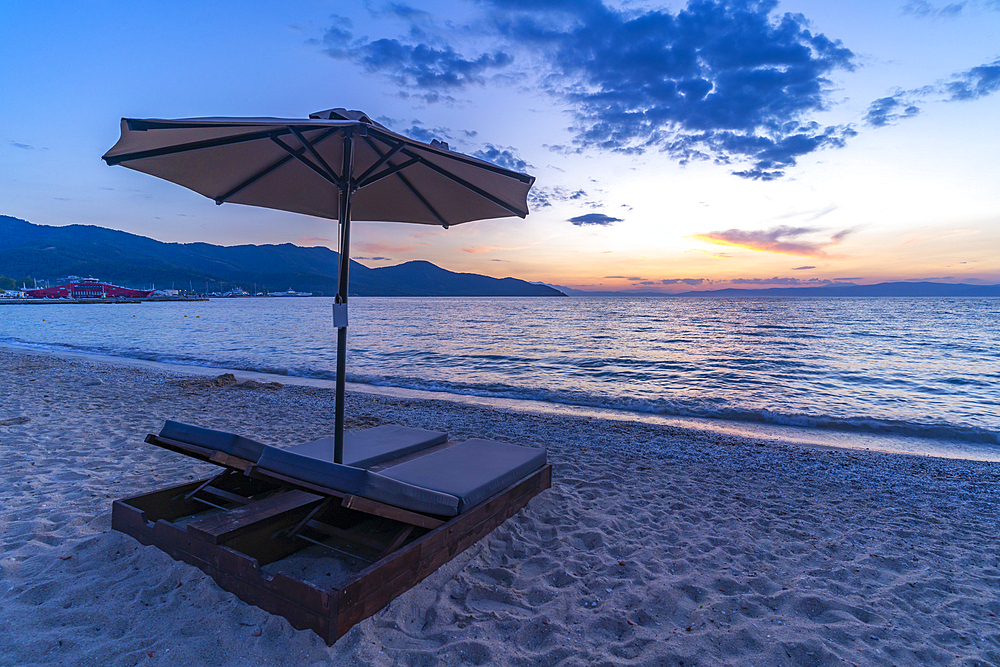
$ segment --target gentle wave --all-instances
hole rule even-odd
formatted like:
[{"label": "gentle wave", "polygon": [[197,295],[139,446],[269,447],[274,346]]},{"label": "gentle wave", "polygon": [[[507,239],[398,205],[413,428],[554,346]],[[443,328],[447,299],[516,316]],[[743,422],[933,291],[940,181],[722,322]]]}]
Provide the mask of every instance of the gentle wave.
[{"label": "gentle wave", "polygon": [[[626,410],[634,414],[777,427],[795,427],[823,432],[984,443],[987,448],[1000,445],[1000,355],[1000,299],[939,300],[931,299],[738,299],[726,300],[611,298],[524,299],[506,298],[418,299],[360,298],[353,300],[347,379],[356,383],[596,409]],[[330,298],[233,300],[106,307],[72,305],[4,306],[0,314],[0,339],[49,349],[86,352],[185,365],[334,380],[336,363],[335,336],[329,321]]]},{"label": "gentle wave", "polygon": [[[665,399],[654,400],[592,395],[574,392],[530,389],[502,384],[482,385],[358,374],[348,372],[346,381],[356,384],[445,393],[453,395],[522,400],[591,408],[598,408],[664,416],[709,419],[800,427],[841,432],[922,438],[994,445],[1000,445],[1000,434],[984,428],[943,423],[916,423],[859,416],[845,417],[733,408],[711,399],[696,403]],[[127,352],[68,344],[41,344],[10,338],[0,338],[0,342],[41,350],[79,352],[177,365],[243,371],[330,381],[336,381],[336,371],[309,369],[293,369],[220,362],[191,356],[158,354],[140,351]]]}]

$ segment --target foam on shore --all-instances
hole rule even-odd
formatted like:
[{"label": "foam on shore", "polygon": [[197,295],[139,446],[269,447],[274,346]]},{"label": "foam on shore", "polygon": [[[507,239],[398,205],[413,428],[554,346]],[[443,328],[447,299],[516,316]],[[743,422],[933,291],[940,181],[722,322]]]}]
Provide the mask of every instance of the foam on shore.
[{"label": "foam on shore", "polygon": [[279,447],[319,437],[332,431],[332,391],[323,387],[217,384],[162,368],[127,366],[1,350],[0,385],[7,388],[0,408],[0,588],[0,664],[36,665],[317,665],[331,664],[672,665],[900,665],[1000,663],[1000,469],[992,463],[793,446],[765,440],[655,423],[527,412],[451,402],[351,392],[348,396],[349,429],[389,422],[448,431],[454,439],[482,437],[547,446],[554,468],[554,486],[478,544],[330,646],[223,591],[198,570],[110,530],[111,500],[206,476],[215,468],[144,444],[141,439],[169,418],[236,432]]}]

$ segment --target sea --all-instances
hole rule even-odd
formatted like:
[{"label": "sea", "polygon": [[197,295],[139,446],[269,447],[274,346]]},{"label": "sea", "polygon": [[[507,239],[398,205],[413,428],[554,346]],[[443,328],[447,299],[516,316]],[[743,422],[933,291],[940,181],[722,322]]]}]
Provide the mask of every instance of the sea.
[{"label": "sea", "polygon": [[[354,389],[438,398],[540,412],[568,413],[670,424],[753,437],[982,460],[1000,460],[1000,298],[643,298],[609,297],[525,298],[355,298],[351,298],[346,379]],[[252,371],[326,385],[336,377],[336,332],[332,324],[332,298],[216,298],[208,301],[0,306],[0,343],[59,352],[84,353],[186,366]]]}]

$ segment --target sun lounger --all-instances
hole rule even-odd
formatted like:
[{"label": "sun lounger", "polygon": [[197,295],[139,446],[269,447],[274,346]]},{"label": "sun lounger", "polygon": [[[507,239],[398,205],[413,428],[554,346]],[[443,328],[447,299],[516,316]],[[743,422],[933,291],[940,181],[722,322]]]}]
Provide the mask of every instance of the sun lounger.
[{"label": "sun lounger", "polygon": [[[447,439],[447,433],[387,424],[359,431],[344,433],[344,464],[360,468],[367,468],[445,443]],[[183,450],[187,446],[192,451],[182,452],[207,460],[217,453],[255,463],[263,452],[265,445],[239,435],[199,427],[168,420],[158,435],[147,438],[147,442],[159,445],[172,444],[168,449]],[[333,437],[326,437],[290,447],[285,450],[320,460],[333,461]],[[224,464],[225,459],[217,456],[215,462]]]},{"label": "sun lounger", "polygon": [[[294,627],[314,630],[329,643],[496,528],[552,483],[544,450],[480,439],[446,444],[446,434],[390,425],[345,435],[345,455],[354,465],[335,464],[325,438],[281,450],[241,436],[168,421],[159,434],[147,436],[147,442],[226,467],[225,472],[213,478],[114,502],[112,527],[198,567],[244,600],[288,619]],[[329,589],[278,573],[272,577],[261,572],[262,565],[279,560],[312,543],[370,565]]]}]

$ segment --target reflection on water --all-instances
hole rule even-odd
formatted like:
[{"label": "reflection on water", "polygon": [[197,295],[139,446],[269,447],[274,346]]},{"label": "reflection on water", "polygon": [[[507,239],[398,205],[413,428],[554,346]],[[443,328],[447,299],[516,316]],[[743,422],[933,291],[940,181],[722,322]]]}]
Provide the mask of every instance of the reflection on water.
[{"label": "reflection on water", "polygon": [[[347,379],[355,382],[664,414],[853,431],[948,438],[997,443],[1000,430],[1000,299],[817,299],[803,298],[731,299],[582,298],[354,298],[352,306]],[[209,302],[120,305],[0,306],[0,340],[88,350],[106,354],[333,379],[336,347],[329,298],[213,300]]]}]

